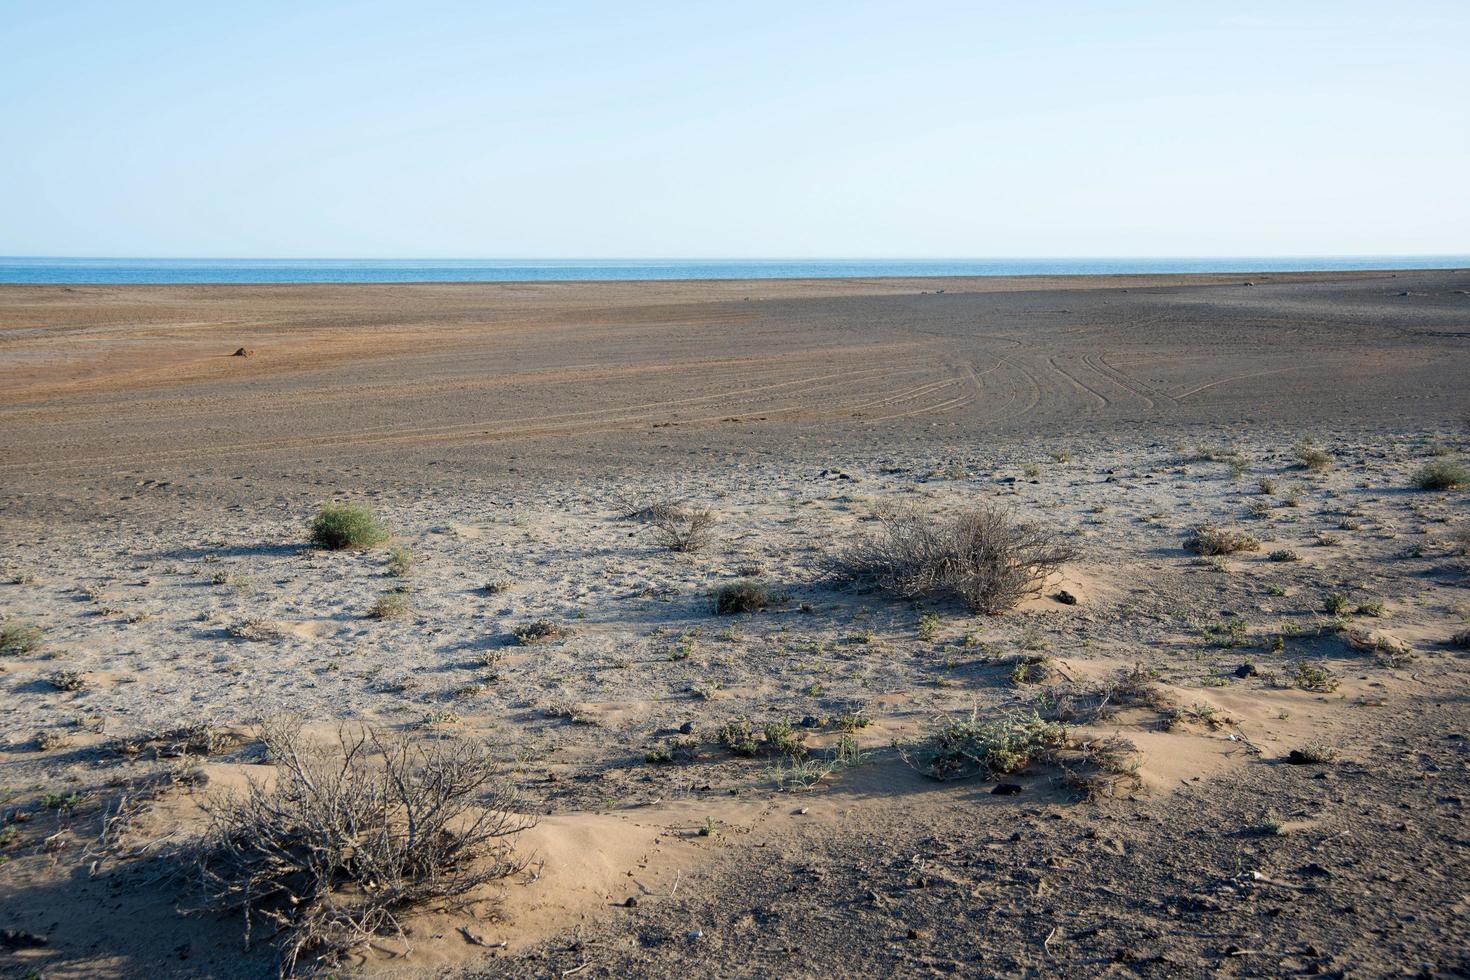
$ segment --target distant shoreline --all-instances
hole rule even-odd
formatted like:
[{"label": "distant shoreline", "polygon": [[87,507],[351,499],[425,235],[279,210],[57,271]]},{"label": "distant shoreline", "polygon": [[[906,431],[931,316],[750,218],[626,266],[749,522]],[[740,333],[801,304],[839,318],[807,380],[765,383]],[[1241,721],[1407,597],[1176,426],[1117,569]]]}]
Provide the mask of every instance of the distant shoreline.
[{"label": "distant shoreline", "polygon": [[0,257],[0,284],[80,286],[142,284],[150,285],[389,284],[765,281],[773,280],[942,279],[1053,277],[1249,275],[1444,271],[1470,268],[1470,255],[1414,256],[1154,258],[1112,259],[678,259],[451,260],[265,259],[163,259]]}]

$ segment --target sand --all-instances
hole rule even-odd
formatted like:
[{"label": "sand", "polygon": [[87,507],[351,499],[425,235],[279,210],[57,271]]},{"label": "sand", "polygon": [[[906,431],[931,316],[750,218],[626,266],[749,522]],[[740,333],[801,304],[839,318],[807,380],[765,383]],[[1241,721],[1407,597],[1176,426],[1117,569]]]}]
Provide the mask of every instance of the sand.
[{"label": "sand", "polygon": [[[158,877],[171,844],[199,830],[201,801],[263,769],[251,727],[260,716],[289,711],[323,734],[344,718],[422,736],[484,740],[539,823],[521,842],[534,867],[465,912],[419,916],[408,934],[353,951],[347,965],[373,975],[650,975],[809,975],[871,971],[1095,974],[1111,958],[1142,974],[1456,967],[1462,946],[1464,851],[1454,847],[1466,781],[1464,655],[1448,642],[1470,616],[1462,544],[1467,493],[1413,490],[1420,465],[1466,455],[1470,398],[1470,272],[1185,277],[274,287],[0,287],[0,615],[42,627],[40,649],[0,660],[0,826],[13,828],[0,871],[0,924],[48,942],[3,954],[46,975],[272,975],[273,951],[259,943],[242,956],[238,921],[173,911],[192,902],[187,884]],[[954,602],[908,603],[833,583],[825,558],[894,504],[946,515],[980,503],[1005,505],[1074,539],[1080,556],[1012,614],[976,617]],[[997,779],[936,783],[905,763],[940,718],[1044,707],[1143,664],[1176,717],[1140,707],[1076,723],[1078,739],[1130,738],[1139,770],[1090,803],[1045,765],[1016,776],[1017,796],[991,795]],[[785,785],[776,759],[733,756],[716,738],[726,721],[791,722],[817,756],[839,742],[844,714],[865,760],[802,791]],[[385,549],[331,554],[306,547],[303,528],[318,504],[335,498],[369,502],[417,559],[409,575],[391,575]],[[689,556],[665,553],[629,511],[664,498],[712,509],[712,545]],[[109,753],[113,739],[193,724],[234,732],[240,741],[211,758]],[[1206,520],[1250,531],[1261,549],[1212,561],[1183,550],[1187,531]],[[711,590],[752,577],[774,585],[783,599],[765,612],[715,617]],[[134,815],[116,847],[96,843],[103,818],[126,796]],[[399,587],[411,598],[406,618],[371,619],[373,601]],[[539,619],[565,627],[553,642],[522,645],[514,630]],[[1291,680],[1304,662],[1332,674],[1332,691],[1307,691]],[[1297,903],[1287,917],[1239,903],[1273,889]],[[1334,766],[1282,764],[1311,742],[1334,748]],[[1307,438],[1331,455],[1325,471],[1303,469],[1295,445]],[[1045,656],[1045,682],[1015,681],[1016,663]],[[673,762],[647,761],[689,726],[693,737]],[[1150,886],[1138,889],[1134,853],[1148,854]],[[1349,602],[1342,624],[1324,610],[1334,592]]]}]

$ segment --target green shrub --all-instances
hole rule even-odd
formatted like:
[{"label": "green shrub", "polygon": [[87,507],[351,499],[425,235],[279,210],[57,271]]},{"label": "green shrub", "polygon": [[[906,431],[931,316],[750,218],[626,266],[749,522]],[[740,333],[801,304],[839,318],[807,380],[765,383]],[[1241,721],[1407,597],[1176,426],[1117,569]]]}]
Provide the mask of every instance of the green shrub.
[{"label": "green shrub", "polygon": [[407,617],[411,610],[411,603],[408,595],[401,592],[387,592],[379,596],[370,610],[369,615],[375,619],[395,619]]},{"label": "green shrub", "polygon": [[1413,476],[1413,483],[1419,489],[1432,491],[1461,489],[1470,485],[1470,469],[1460,462],[1443,459],[1439,459],[1423,465]]},{"label": "green shrub", "polygon": [[388,570],[391,575],[402,577],[410,573],[416,562],[415,556],[410,548],[400,545],[392,548],[389,554],[387,565]]},{"label": "green shrub", "polygon": [[1332,460],[1331,454],[1313,445],[1308,440],[1303,440],[1294,446],[1294,452],[1301,466],[1310,471],[1319,472],[1327,470],[1331,466]]},{"label": "green shrub", "polygon": [[43,637],[42,631],[32,623],[20,620],[9,620],[0,626],[0,655],[7,656],[21,655],[34,651],[41,645]]},{"label": "green shrub", "polygon": [[1067,731],[1063,724],[1043,720],[1037,715],[1011,715],[984,721],[973,710],[969,717],[944,719],[919,753],[921,770],[936,778],[953,778],[979,774],[997,776],[1019,772],[1035,761],[1048,758],[1067,744]]},{"label": "green shrub", "polygon": [[323,506],[313,520],[310,529],[309,536],[312,544],[330,550],[355,549],[367,549],[382,543],[388,536],[387,530],[377,519],[370,508],[361,505],[329,503]]}]

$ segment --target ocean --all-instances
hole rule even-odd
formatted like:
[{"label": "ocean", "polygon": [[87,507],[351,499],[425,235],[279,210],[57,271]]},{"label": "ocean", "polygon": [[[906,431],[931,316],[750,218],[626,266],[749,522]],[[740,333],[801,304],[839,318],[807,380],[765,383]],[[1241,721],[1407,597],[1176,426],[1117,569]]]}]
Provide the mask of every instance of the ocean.
[{"label": "ocean", "polygon": [[1470,255],[1408,256],[1146,258],[839,259],[196,259],[0,257],[0,284],[218,284],[588,281],[877,277],[996,276],[1089,274],[1325,271],[1367,269],[1470,268]]}]

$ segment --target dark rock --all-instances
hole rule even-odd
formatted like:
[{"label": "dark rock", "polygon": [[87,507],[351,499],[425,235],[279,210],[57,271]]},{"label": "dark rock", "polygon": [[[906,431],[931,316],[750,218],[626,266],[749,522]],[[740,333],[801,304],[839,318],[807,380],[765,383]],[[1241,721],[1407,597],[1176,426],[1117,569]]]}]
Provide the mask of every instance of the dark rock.
[{"label": "dark rock", "polygon": [[995,786],[991,792],[995,795],[1002,795],[1007,796],[1020,794],[1024,788],[1018,784],[1012,783],[1000,783]]},{"label": "dark rock", "polygon": [[19,929],[8,929],[0,929],[0,949],[12,950],[28,948],[37,948],[47,946],[49,941],[47,937]]}]

